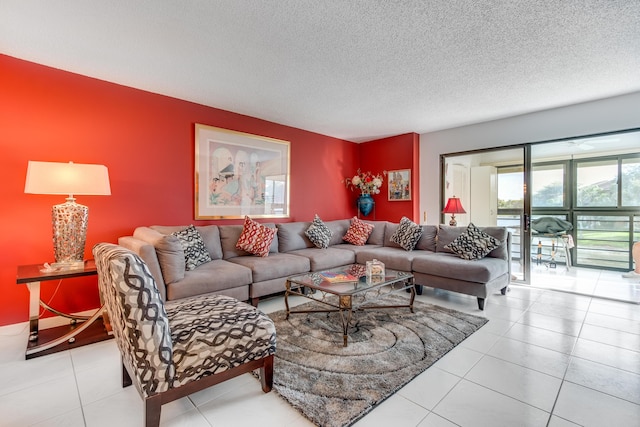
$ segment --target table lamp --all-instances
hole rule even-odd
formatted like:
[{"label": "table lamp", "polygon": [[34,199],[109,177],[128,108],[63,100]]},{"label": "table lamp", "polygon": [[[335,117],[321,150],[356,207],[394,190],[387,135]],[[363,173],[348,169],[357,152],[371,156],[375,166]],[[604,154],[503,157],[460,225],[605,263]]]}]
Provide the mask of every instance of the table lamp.
[{"label": "table lamp", "polygon": [[52,207],[53,239],[55,262],[51,267],[63,269],[84,268],[84,253],[88,220],[88,207],[76,203],[73,195],[111,195],[107,166],[102,165],[49,162],[29,161],[27,171],[25,187],[25,193],[36,194],[68,195],[66,202]]},{"label": "table lamp", "polygon": [[441,212],[443,213],[452,215],[449,224],[451,226],[456,226],[457,222],[455,218],[455,214],[467,213],[462,206],[459,198],[454,196],[449,198],[443,211]]}]

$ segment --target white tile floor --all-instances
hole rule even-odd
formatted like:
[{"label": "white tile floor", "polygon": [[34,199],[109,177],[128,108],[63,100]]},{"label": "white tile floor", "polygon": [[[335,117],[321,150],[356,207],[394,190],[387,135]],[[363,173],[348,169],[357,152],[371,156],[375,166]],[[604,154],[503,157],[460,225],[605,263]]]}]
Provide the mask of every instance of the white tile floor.
[{"label": "white tile floor", "polygon": [[[475,298],[427,288],[417,299],[488,317],[490,322],[358,422],[355,426],[554,426],[640,426],[640,306],[592,297],[612,290],[617,296],[632,299],[640,295],[640,283],[618,280],[619,274],[575,269],[571,275],[556,275],[568,290],[590,289],[590,296],[584,296],[514,285],[506,296],[496,294],[489,298],[484,312],[478,311]],[[26,361],[23,357],[28,331],[25,323],[0,328],[0,426],[142,426],[142,402],[134,388],[121,389],[119,355],[113,340]],[[308,426],[312,425],[274,393],[264,394],[253,377],[245,375],[162,407],[161,425],[166,426]],[[282,296],[260,302],[260,308],[267,312],[284,308]]]}]

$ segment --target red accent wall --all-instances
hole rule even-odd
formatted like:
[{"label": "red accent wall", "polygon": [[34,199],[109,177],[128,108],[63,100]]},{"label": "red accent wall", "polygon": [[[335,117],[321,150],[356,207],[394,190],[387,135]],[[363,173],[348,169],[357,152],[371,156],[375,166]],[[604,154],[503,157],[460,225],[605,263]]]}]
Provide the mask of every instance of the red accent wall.
[{"label": "red accent wall", "polygon": [[[17,265],[51,262],[53,258],[51,220],[51,206],[63,202],[65,197],[24,194],[27,161],[31,160],[105,164],[109,168],[112,196],[78,196],[78,202],[89,206],[90,214],[85,257],[91,259],[91,248],[98,242],[117,242],[118,236],[129,235],[138,225],[216,224],[241,223],[241,220],[195,221],[193,204],[194,173],[194,124],[198,123],[291,141],[291,218],[273,221],[310,221],[316,212],[325,221],[355,216],[355,194],[344,189],[343,178],[352,175],[361,163],[374,170],[414,167],[414,202],[417,207],[417,135],[411,134],[358,144],[271,122],[115,84],[0,55],[0,166],[2,207],[0,211],[0,326],[25,321],[28,317],[28,289],[15,283]],[[95,277],[43,283],[42,298],[53,306],[64,311],[75,312],[99,307]],[[377,208],[377,219],[397,220],[403,215],[412,216],[412,202],[387,202],[385,193]]]},{"label": "red accent wall", "polygon": [[[411,170],[411,201],[388,201],[388,175],[385,179],[380,194],[373,196],[375,203],[375,219],[379,219],[397,222],[404,216],[420,224],[419,205],[419,177],[420,173],[419,166],[419,135],[414,133],[400,135],[376,140],[360,144],[360,166],[363,171],[370,171],[375,174],[387,171],[407,169]],[[352,197],[352,206],[355,206],[358,193],[353,192]],[[373,211],[366,219],[373,219]]]}]

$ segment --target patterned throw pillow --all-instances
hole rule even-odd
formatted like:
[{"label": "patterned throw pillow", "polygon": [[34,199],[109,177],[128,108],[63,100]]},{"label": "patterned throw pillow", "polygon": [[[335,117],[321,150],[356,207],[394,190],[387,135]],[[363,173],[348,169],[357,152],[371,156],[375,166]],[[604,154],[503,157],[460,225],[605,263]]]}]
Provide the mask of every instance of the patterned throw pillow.
[{"label": "patterned throw pillow", "polygon": [[473,260],[482,259],[493,250],[500,246],[501,242],[497,239],[480,230],[471,222],[468,226],[466,231],[453,240],[450,244],[445,246],[445,248],[450,250],[461,257],[462,259]]},{"label": "patterned throw pillow", "polygon": [[401,246],[407,251],[412,251],[419,240],[423,231],[422,227],[412,221],[406,217],[402,217],[398,227],[390,239],[393,242]]},{"label": "patterned throw pillow", "polygon": [[265,226],[253,220],[248,216],[245,216],[245,219],[242,232],[236,244],[236,248],[263,257],[267,257],[269,253],[269,248],[275,237],[276,230]]},{"label": "patterned throw pillow", "polygon": [[324,223],[317,214],[316,214],[312,223],[305,232],[305,234],[314,245],[319,248],[328,248],[332,235],[331,231]]},{"label": "patterned throw pillow", "polygon": [[172,234],[178,238],[184,252],[186,270],[190,271],[194,269],[198,266],[212,260],[207,250],[203,240],[200,234],[194,226],[192,225],[183,230],[173,233]]},{"label": "patterned throw pillow", "polygon": [[343,239],[344,240],[354,245],[361,246],[365,245],[367,240],[374,228],[373,224],[366,223],[360,220],[355,216],[351,219],[351,223],[349,228]]}]

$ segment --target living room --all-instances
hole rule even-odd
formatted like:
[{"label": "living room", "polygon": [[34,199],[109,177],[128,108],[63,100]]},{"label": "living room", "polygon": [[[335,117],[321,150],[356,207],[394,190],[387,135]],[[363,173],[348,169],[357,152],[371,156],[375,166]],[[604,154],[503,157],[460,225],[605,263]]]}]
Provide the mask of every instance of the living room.
[{"label": "living room", "polygon": [[[82,196],[78,201],[91,207],[86,256],[97,242],[114,242],[142,224],[240,224],[241,220],[194,221],[194,125],[198,123],[291,142],[291,217],[273,222],[310,221],[316,213],[324,220],[350,218],[356,214],[355,201],[357,194],[345,189],[343,178],[352,176],[359,167],[376,172],[399,169],[412,170],[413,198],[404,202],[388,201],[384,194],[376,197],[375,219],[397,221],[404,216],[433,225],[447,221],[442,212],[440,156],[445,154],[640,128],[638,82],[629,77],[628,89],[543,108],[517,111],[480,122],[463,118],[461,124],[428,132],[413,126],[394,133],[370,133],[365,142],[353,143],[358,138],[330,136],[303,127],[267,119],[262,116],[236,113],[236,105],[214,108],[199,100],[183,100],[166,92],[146,90],[143,78],[138,86],[113,83],[106,74],[89,77],[84,70],[64,70],[62,66],[15,52],[4,44],[0,49],[0,78],[3,88],[0,103],[0,144],[2,148],[3,192],[5,204],[2,225],[0,279],[4,287],[0,307],[0,325],[11,329],[22,328],[28,319],[28,289],[15,283],[16,266],[52,261],[51,206],[62,202],[62,197],[24,194],[27,162],[31,160],[105,164],[109,169],[111,196]],[[99,304],[95,281],[76,279],[43,288],[43,298],[63,309],[74,312],[95,309]],[[514,313],[524,314],[525,308],[496,303],[486,308],[495,324],[505,328],[518,323]],[[538,298],[552,299],[547,293],[516,290],[509,296],[523,306]],[[433,291],[424,298],[461,308],[470,301]],[[623,397],[624,405],[639,417],[635,397]],[[474,356],[485,347],[488,342],[463,347]],[[626,349],[627,360],[637,360],[637,351]],[[5,393],[28,388],[32,383],[21,383]],[[269,105],[268,99],[257,95],[255,105]],[[627,320],[638,323],[636,305]],[[98,345],[113,360],[114,349]],[[636,378],[640,373],[625,367],[628,377]],[[593,307],[604,308],[605,303],[589,300]],[[578,299],[566,303],[581,306],[586,300]],[[122,399],[138,398],[128,390]],[[47,17],[34,16],[34,26]],[[637,62],[637,48],[628,57]],[[85,418],[77,425],[95,425]],[[13,355],[3,354],[3,360],[12,360]],[[465,104],[464,99],[457,97],[457,105]],[[118,375],[117,366],[107,372]],[[609,391],[607,397],[620,395]]]}]

